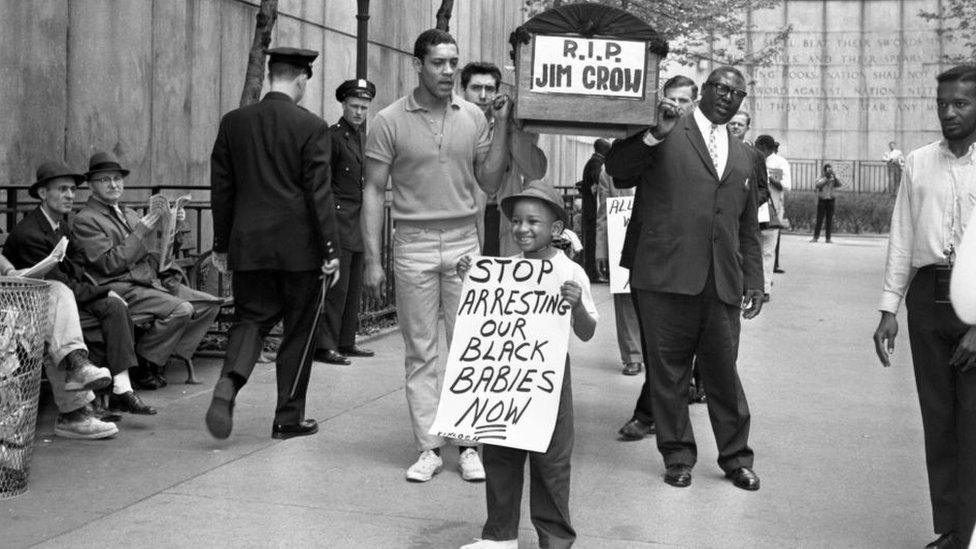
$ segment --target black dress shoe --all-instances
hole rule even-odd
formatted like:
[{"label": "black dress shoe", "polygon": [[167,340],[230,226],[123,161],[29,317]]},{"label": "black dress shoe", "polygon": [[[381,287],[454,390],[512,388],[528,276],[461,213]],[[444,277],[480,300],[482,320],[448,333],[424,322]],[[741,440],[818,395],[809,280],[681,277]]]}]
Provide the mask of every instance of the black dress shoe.
[{"label": "black dress shoe", "polygon": [[785,270],[782,269],[777,267],[777,268],[774,269],[774,273],[781,274],[785,273]]},{"label": "black dress shoe", "polygon": [[91,403],[92,411],[95,417],[104,422],[118,422],[122,420],[122,416],[108,409],[104,403],[104,396],[106,395],[96,393],[95,398]]},{"label": "black dress shoe", "polygon": [[726,477],[732,480],[735,486],[744,490],[755,491],[760,489],[760,480],[756,474],[748,467],[740,467],[724,474]]},{"label": "black dress shoe", "polygon": [[233,413],[234,403],[237,391],[232,380],[228,377],[221,377],[216,384],[209,409],[206,415],[206,426],[213,437],[220,439],[226,439],[231,433],[233,422]]},{"label": "black dress shoe", "polygon": [[351,361],[347,358],[338,352],[332,349],[327,350],[320,349],[315,351],[313,357],[314,361],[323,362],[331,364],[344,365],[350,365]]},{"label": "black dress shoe", "polygon": [[372,357],[376,354],[374,351],[355,345],[348,347],[345,346],[337,348],[339,352],[347,357]]},{"label": "black dress shoe", "polygon": [[286,439],[295,437],[312,435],[318,432],[318,423],[313,419],[306,419],[299,423],[290,425],[274,424],[271,438],[278,439]]},{"label": "black dress shoe", "polygon": [[943,534],[936,540],[925,546],[925,549],[962,549],[961,542],[954,532],[950,532]]},{"label": "black dress shoe", "polygon": [[157,415],[157,410],[153,407],[144,403],[139,396],[132,391],[121,394],[112,394],[109,398],[109,408],[115,411],[119,411],[142,415]]},{"label": "black dress shoe", "polygon": [[692,481],[691,467],[683,464],[674,464],[667,467],[664,479],[667,484],[677,487],[689,487]]},{"label": "black dress shoe", "polygon": [[630,441],[643,439],[646,435],[653,434],[655,431],[655,424],[652,422],[648,424],[636,418],[631,418],[618,432],[623,440],[627,440]]},{"label": "black dress shoe", "polygon": [[136,388],[142,390],[156,390],[162,387],[162,386],[156,376],[147,368],[143,366],[130,368],[130,374],[132,385]]}]

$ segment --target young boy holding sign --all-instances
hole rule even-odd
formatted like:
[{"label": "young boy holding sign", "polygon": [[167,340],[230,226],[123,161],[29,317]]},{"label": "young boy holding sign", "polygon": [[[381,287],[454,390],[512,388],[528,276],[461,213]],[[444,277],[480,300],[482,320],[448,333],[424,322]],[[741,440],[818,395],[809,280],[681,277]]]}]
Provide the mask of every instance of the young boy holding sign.
[{"label": "young boy holding sign", "polygon": [[[555,426],[547,451],[542,453],[486,444],[483,449],[483,461],[486,472],[487,520],[483,528],[482,539],[462,549],[501,548],[517,548],[519,518],[525,458],[530,460],[530,499],[531,519],[537,530],[540,547],[564,548],[572,545],[576,537],[569,515],[570,464],[574,435],[569,359],[567,354]],[[561,251],[552,246],[552,240],[562,232],[568,218],[560,199],[552,185],[533,181],[524,191],[501,200],[501,210],[509,220],[513,238],[522,252],[518,257],[551,261],[556,272],[565,273],[567,277],[560,289],[561,297],[571,309],[573,332],[583,341],[589,340],[594,333],[598,316],[590,291],[589,280],[584,270]],[[458,274],[463,278],[471,268],[472,259],[466,255],[457,265]]]}]

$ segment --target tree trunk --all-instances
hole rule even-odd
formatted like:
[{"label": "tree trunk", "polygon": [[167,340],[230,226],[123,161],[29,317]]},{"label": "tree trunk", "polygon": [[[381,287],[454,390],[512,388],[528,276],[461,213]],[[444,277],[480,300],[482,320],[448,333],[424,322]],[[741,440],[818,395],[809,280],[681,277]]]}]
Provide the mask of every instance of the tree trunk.
[{"label": "tree trunk", "polygon": [[242,107],[258,102],[263,85],[265,74],[265,62],[267,49],[271,40],[271,34],[277,18],[278,0],[262,0],[257,14],[255,32],[250,50],[240,105]]},{"label": "tree trunk", "polygon": [[441,5],[436,14],[436,28],[449,33],[449,22],[451,18],[454,2],[453,0],[442,0]]}]

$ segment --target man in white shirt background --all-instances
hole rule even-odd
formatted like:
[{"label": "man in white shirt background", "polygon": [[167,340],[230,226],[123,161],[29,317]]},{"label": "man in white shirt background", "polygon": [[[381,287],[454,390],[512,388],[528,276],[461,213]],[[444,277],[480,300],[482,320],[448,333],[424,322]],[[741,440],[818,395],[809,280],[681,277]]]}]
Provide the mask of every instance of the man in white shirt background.
[{"label": "man in white shirt background", "polygon": [[897,193],[898,186],[901,179],[902,173],[905,163],[905,159],[902,152],[897,148],[896,142],[892,141],[888,144],[889,150],[882,154],[882,160],[886,162],[887,182],[887,192],[893,195]]},{"label": "man in white shirt background", "polygon": [[883,365],[888,367],[898,331],[897,312],[903,300],[907,310],[909,337],[924,431],[926,461],[935,532],[941,536],[925,547],[938,548],[967,548],[976,518],[976,343],[976,326],[964,324],[953,310],[947,295],[953,259],[976,203],[976,66],[963,64],[938,75],[937,111],[944,139],[912,151],[905,161],[905,169],[893,211],[880,309],[881,319],[874,335],[875,349]]},{"label": "man in white shirt background", "polygon": [[779,248],[781,228],[786,226],[787,222],[784,209],[786,191],[791,188],[791,180],[790,167],[788,161],[778,154],[779,144],[771,135],[761,135],[756,138],[754,146],[766,157],[766,165],[768,176],[768,189],[770,197],[770,201],[774,211],[770,212],[771,218],[767,229],[762,230],[762,245],[765,291],[764,298],[768,302],[771,291],[773,273],[784,273],[779,267]]}]

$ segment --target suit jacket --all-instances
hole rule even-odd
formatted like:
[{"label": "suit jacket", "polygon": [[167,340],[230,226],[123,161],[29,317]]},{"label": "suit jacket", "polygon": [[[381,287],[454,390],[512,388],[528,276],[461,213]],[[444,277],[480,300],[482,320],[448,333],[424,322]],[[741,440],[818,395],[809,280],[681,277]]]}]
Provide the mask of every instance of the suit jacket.
[{"label": "suit jacket", "polygon": [[[4,254],[17,269],[30,267],[47,257],[61,239],[70,236],[69,221],[66,216],[61,219],[57,231],[53,227],[39,207],[26,215],[10,232],[4,246]],[[48,280],[54,280],[64,283],[73,291],[77,304],[82,305],[106,296],[109,288],[95,285],[85,278],[83,267],[75,261],[73,245],[69,243],[68,253],[65,259],[44,277]]]},{"label": "suit jacket", "polygon": [[631,286],[637,289],[697,296],[704,290],[710,266],[713,270],[718,298],[729,305],[739,305],[745,289],[763,289],[763,278],[757,214],[756,187],[753,158],[744,144],[730,135],[728,158],[724,174],[716,174],[704,140],[692,113],[680,118],[671,134],[662,142],[651,148],[643,142],[643,132],[614,143],[606,160],[607,173],[615,179],[617,187],[637,184],[639,231],[634,247]]},{"label": "suit jacket", "polygon": [[337,240],[336,208],[331,185],[331,150],[329,128],[324,120],[300,107],[286,94],[270,91],[260,102],[229,112],[222,118],[211,158],[211,194],[214,228],[213,251],[228,253],[229,268],[240,271],[255,270],[305,271],[319,269],[324,260],[334,257]]},{"label": "suit jacket", "polygon": [[106,284],[110,282],[127,282],[143,286],[151,286],[166,290],[159,285],[156,260],[149,254],[153,231],[139,223],[141,216],[131,208],[120,207],[124,219],[120,219],[109,206],[91,197],[75,217],[72,227],[72,241],[78,248],[86,273],[98,284]]},{"label": "suit jacket", "polygon": [[358,129],[351,126],[343,116],[338,122],[330,127],[332,163],[332,187],[335,201],[337,230],[342,248],[354,252],[363,252],[364,248],[359,221],[362,203],[365,129],[365,125],[361,125]]},{"label": "suit jacket", "polygon": [[583,175],[582,180],[577,185],[582,202],[581,214],[585,218],[592,219],[596,219],[597,199],[594,189],[599,183],[599,177],[604,165],[604,157],[598,153],[594,153],[584,166]]}]

